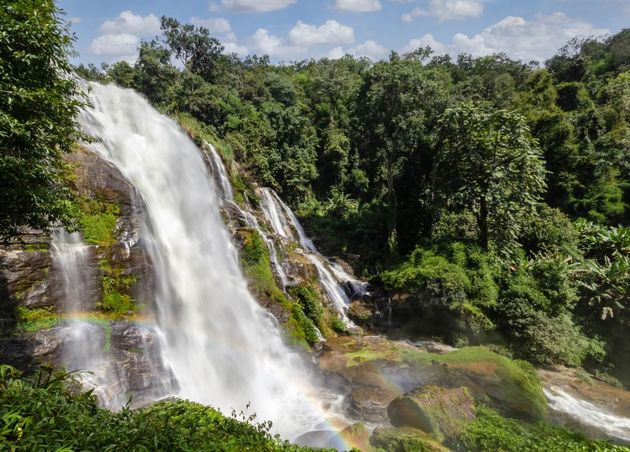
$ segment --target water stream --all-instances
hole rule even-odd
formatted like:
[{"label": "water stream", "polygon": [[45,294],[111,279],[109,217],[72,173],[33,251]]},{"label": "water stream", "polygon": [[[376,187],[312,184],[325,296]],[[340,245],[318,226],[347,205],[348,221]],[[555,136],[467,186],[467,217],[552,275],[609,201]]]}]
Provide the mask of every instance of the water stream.
[{"label": "water stream", "polygon": [[590,431],[597,435],[602,433],[608,437],[630,444],[630,418],[618,416],[590,402],[576,397],[564,390],[558,387],[549,387],[544,389],[544,393],[548,400],[550,408],[554,411],[561,414],[579,426],[581,430]]},{"label": "water stream", "polygon": [[268,313],[258,305],[249,292],[219,212],[221,201],[214,182],[208,173],[198,149],[173,121],[154,110],[145,99],[130,90],[91,83],[90,99],[93,106],[82,114],[81,123],[86,132],[101,139],[89,146],[102,157],[114,164],[139,192],[146,206],[147,219],[142,236],[153,264],[156,277],[155,312],[157,323],[164,336],[164,359],[172,369],[180,388],[178,396],[215,406],[228,413],[233,409],[242,410],[249,404],[260,420],[273,420],[275,431],[290,439],[322,424],[325,417],[301,359],[284,344],[281,332]]},{"label": "water stream", "polygon": [[110,353],[111,343],[111,329],[102,323],[86,317],[86,313],[94,309],[94,306],[90,306],[86,294],[89,290],[88,284],[95,281],[96,274],[89,264],[89,247],[83,242],[79,233],[68,233],[60,229],[54,233],[51,242],[53,265],[56,269],[55,273],[61,277],[59,283],[63,309],[66,322],[61,334],[63,338],[62,358],[68,372],[79,372],[79,378],[85,387],[92,390],[103,406],[116,411],[127,403],[125,380],[119,377],[119,370]]}]

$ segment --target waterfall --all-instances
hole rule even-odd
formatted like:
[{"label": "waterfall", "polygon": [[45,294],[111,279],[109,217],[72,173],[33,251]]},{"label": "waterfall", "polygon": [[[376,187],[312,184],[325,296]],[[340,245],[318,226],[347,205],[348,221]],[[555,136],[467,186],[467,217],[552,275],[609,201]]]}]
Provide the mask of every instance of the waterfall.
[{"label": "waterfall", "polygon": [[228,413],[233,409],[244,410],[248,403],[261,420],[273,420],[275,431],[289,438],[314,428],[323,421],[320,403],[312,394],[307,373],[299,356],[286,347],[276,323],[250,294],[219,212],[220,202],[215,184],[207,172],[200,151],[172,120],[154,110],[146,100],[130,90],[90,83],[90,99],[93,106],[83,112],[79,121],[86,132],[101,139],[88,146],[117,167],[139,192],[146,206],[147,219],[141,236],[153,263],[156,280],[155,301],[156,321],[164,336],[164,358],[172,369],[180,388],[178,396],[214,406]]},{"label": "waterfall", "polygon": [[95,308],[90,306],[86,295],[90,288],[86,286],[95,280],[95,273],[89,264],[89,247],[83,243],[79,233],[69,234],[62,230],[54,232],[51,244],[53,263],[56,273],[61,277],[59,282],[62,305],[67,324],[60,333],[63,338],[62,358],[68,372],[78,372],[82,383],[86,388],[91,389],[102,404],[113,411],[122,408],[126,403],[124,379],[118,377],[118,369],[109,352],[111,345],[111,328],[85,318],[85,313]]},{"label": "waterfall", "polygon": [[[316,267],[320,281],[329,299],[347,326],[354,326],[347,316],[347,311],[351,301],[351,296],[359,296],[366,292],[367,283],[361,282],[350,276],[337,264],[331,262],[322,255],[305,232],[301,224],[293,212],[279,197],[275,192],[268,188],[262,188],[261,193],[261,206],[267,220],[277,235],[293,241],[297,241],[310,261]],[[345,287],[350,288],[346,293]]]},{"label": "waterfall", "polygon": [[209,161],[212,174],[218,189],[220,190],[222,200],[227,201],[233,201],[233,190],[226,170],[221,158],[213,145],[205,142],[205,146],[209,149]]},{"label": "waterfall", "polygon": [[549,402],[550,408],[554,411],[561,413],[580,425],[584,428],[591,428],[608,436],[622,441],[626,443],[630,443],[630,418],[618,416],[605,410],[590,402],[580,399],[557,387],[544,388],[544,392]]}]

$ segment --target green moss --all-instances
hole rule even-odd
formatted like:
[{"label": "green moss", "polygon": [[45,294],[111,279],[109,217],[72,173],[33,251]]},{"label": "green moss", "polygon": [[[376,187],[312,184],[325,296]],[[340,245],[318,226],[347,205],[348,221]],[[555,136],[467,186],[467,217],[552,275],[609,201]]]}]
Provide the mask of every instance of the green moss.
[{"label": "green moss", "polygon": [[510,396],[526,407],[529,412],[536,417],[541,419],[545,416],[547,409],[547,402],[542,390],[541,382],[537,375],[534,367],[524,361],[514,360],[491,351],[485,347],[467,347],[443,354],[427,353],[409,349],[401,351],[403,361],[426,363],[442,363],[454,367],[471,368],[478,372],[485,372],[489,374],[495,374],[502,378],[504,389]]},{"label": "green moss", "polygon": [[314,323],[305,315],[301,305],[288,299],[276,283],[272,270],[268,249],[257,231],[248,229],[243,229],[239,231],[241,243],[240,259],[243,270],[248,280],[249,286],[258,299],[280,304],[289,314],[289,319],[282,325],[287,332],[290,342],[310,350],[309,344],[317,343],[318,338]]},{"label": "green moss", "polygon": [[133,275],[124,275],[121,268],[111,266],[105,259],[100,262],[100,267],[103,274],[101,277],[102,289],[102,300],[98,307],[103,310],[118,316],[122,316],[128,312],[136,309],[135,302],[131,296],[131,292],[136,282],[136,277]]},{"label": "green moss", "polygon": [[120,208],[117,204],[103,200],[79,197],[76,206],[76,214],[78,218],[81,231],[85,241],[90,244],[95,245],[108,246],[116,242],[115,234],[117,221],[120,214]]},{"label": "green moss", "polygon": [[370,444],[375,447],[379,452],[381,450],[389,452],[444,452],[449,451],[433,438],[421,430],[407,427],[402,428],[376,428],[370,440]]},{"label": "green moss", "polygon": [[28,252],[47,252],[49,249],[49,244],[47,243],[32,243],[24,246],[24,250]]},{"label": "green moss", "polygon": [[352,352],[345,355],[347,359],[347,367],[354,367],[365,362],[369,361],[373,361],[381,359],[385,359],[387,357],[386,353],[369,350],[359,350],[361,351]]},{"label": "green moss", "polygon": [[18,330],[25,332],[35,332],[51,328],[57,326],[62,318],[52,307],[38,308],[31,308],[18,305],[17,310]]},{"label": "green moss", "polygon": [[477,417],[475,421],[468,425],[461,438],[466,450],[472,450],[517,452],[528,451],[551,452],[578,451],[629,451],[626,447],[614,445],[604,441],[591,440],[582,435],[563,428],[542,423],[536,424],[529,424],[502,417],[491,409],[482,406],[477,409]]}]

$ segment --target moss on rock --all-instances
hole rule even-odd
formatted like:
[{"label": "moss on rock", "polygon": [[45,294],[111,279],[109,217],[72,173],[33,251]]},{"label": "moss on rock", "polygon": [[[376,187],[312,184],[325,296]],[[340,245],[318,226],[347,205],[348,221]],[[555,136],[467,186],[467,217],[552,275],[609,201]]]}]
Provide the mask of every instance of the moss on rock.
[{"label": "moss on rock", "polygon": [[379,451],[396,452],[447,452],[448,450],[437,441],[422,430],[406,427],[401,428],[376,428],[373,433],[370,439],[370,444]]},{"label": "moss on rock", "polygon": [[460,436],[468,424],[475,419],[475,403],[468,389],[464,387],[456,388],[444,388],[432,385],[428,385],[409,392],[393,400],[389,405],[387,410],[390,421],[395,427],[408,427],[419,428],[430,434],[442,442],[448,439],[453,439]]}]

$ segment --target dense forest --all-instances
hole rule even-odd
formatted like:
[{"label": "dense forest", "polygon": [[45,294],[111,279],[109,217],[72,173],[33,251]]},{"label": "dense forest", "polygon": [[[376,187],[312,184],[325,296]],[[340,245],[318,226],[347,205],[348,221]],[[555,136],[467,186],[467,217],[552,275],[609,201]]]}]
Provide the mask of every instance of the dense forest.
[{"label": "dense forest", "polygon": [[[234,162],[239,174],[232,174],[236,200],[257,203],[252,185],[271,187],[294,209],[320,248],[351,263],[356,274],[393,299],[411,296],[420,301],[423,315],[408,320],[411,333],[457,346],[485,345],[496,359],[518,358],[541,368],[559,365],[585,369],[600,379],[621,386],[630,385],[630,345],[626,337],[630,321],[630,28],[611,36],[573,40],[545,62],[518,62],[503,54],[482,57],[437,55],[428,47],[377,62],[353,56],[275,64],[266,56],[225,55],[223,45],[206,29],[163,16],[160,36],[141,43],[137,61],[73,67],[70,63],[73,39],[61,11],[49,0],[15,1],[0,9],[0,217],[0,238],[10,243],[26,227],[47,231],[61,224],[73,231],[80,222],[80,205],[71,189],[72,167],[64,158],[79,143],[99,139],[80,132],[76,117],[87,102],[86,79],[134,89],[185,128],[211,140],[226,161]],[[27,377],[7,366],[0,366],[0,433],[25,447],[37,448],[68,445],[99,448],[128,437],[131,448],[300,450],[270,434],[270,423],[247,425],[256,419],[242,412],[229,417],[191,402],[165,401],[136,412],[127,408],[116,414],[98,408],[91,393],[80,394],[73,378],[48,368]],[[601,446],[563,429],[508,420],[484,406],[462,436],[462,449],[551,450]],[[519,373],[533,372],[531,364],[513,364]],[[300,287],[288,289],[298,299]]]},{"label": "dense forest", "polygon": [[256,182],[275,188],[300,214],[310,231],[334,252],[358,255],[356,271],[392,292],[411,292],[427,300],[427,308],[434,312],[424,331],[455,344],[492,343],[538,365],[586,366],[625,378],[630,354],[623,332],[629,322],[630,252],[630,108],[630,29],[609,37],[572,40],[547,62],[520,62],[502,54],[483,57],[436,55],[428,47],[403,55],[392,52],[387,61],[374,62],[350,56],[273,65],[266,56],[241,58],[223,55],[223,46],[204,29],[163,17],[162,36],[141,45],[137,62],[77,68],[81,77],[122,85],[142,92],[158,109],[196,121],[221,142],[223,153],[233,156]]}]

